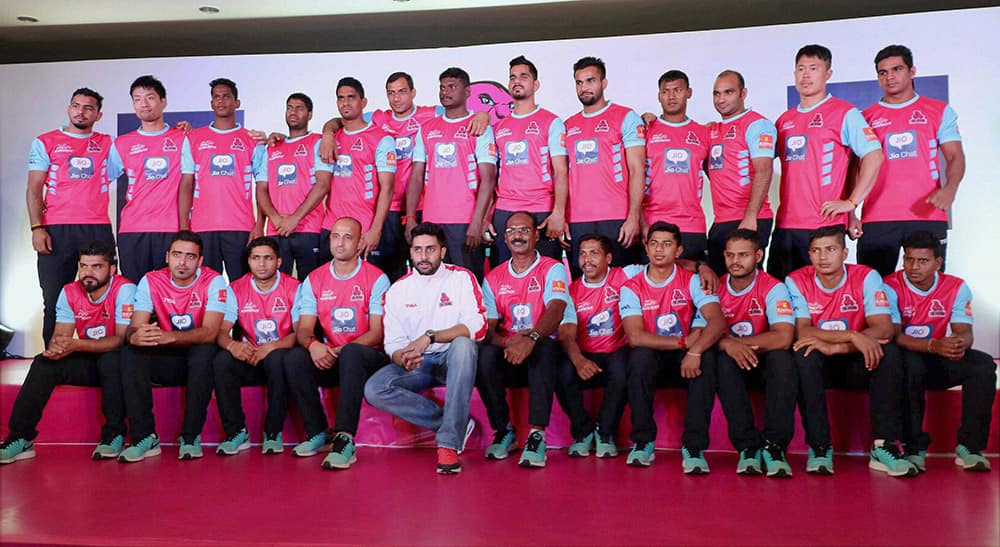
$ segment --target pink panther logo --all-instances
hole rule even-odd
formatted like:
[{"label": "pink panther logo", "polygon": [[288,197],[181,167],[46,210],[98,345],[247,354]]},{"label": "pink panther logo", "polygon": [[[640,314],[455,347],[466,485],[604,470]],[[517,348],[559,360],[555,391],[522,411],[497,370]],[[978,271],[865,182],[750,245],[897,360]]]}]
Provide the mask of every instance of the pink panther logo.
[{"label": "pink panther logo", "polygon": [[495,124],[500,120],[510,115],[513,109],[513,99],[507,89],[499,83],[492,81],[478,81],[470,83],[470,95],[467,101],[467,107],[472,113],[487,112],[491,115],[491,124]]}]

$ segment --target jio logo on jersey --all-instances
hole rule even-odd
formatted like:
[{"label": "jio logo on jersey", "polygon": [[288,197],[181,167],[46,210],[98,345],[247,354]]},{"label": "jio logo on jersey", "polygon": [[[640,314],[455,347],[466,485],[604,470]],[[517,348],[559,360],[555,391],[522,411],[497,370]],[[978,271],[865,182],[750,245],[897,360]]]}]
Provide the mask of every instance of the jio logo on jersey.
[{"label": "jio logo on jersey", "polygon": [[586,139],[577,141],[575,148],[575,159],[577,165],[594,164],[598,162],[599,154],[597,139]]},{"label": "jio logo on jersey", "polygon": [[235,173],[235,159],[233,155],[229,154],[218,154],[211,157],[211,164],[210,175],[218,177],[232,177]]},{"label": "jio logo on jersey", "polygon": [[333,171],[333,176],[338,177],[351,177],[353,168],[353,160],[349,153],[343,153],[338,154]]},{"label": "jio logo on jersey", "polygon": [[505,165],[523,165],[528,163],[528,145],[526,140],[507,142],[505,149]]},{"label": "jio logo on jersey", "polygon": [[914,338],[923,339],[928,339],[932,337],[933,329],[931,325],[920,325],[912,324],[906,326],[903,330],[903,334]]},{"label": "jio logo on jersey", "polygon": [[886,139],[886,143],[887,159],[892,160],[914,158],[918,157],[916,134],[913,130],[896,133],[890,133]]},{"label": "jio logo on jersey", "polygon": [[69,159],[69,175],[70,179],[81,180],[91,179],[94,173],[93,161],[90,157],[80,156],[74,156]]},{"label": "jio logo on jersey", "polygon": [[785,161],[805,161],[806,157],[806,152],[807,136],[803,135],[792,135],[785,138]]},{"label": "jio logo on jersey", "polygon": [[613,318],[610,310],[606,309],[592,316],[588,323],[587,330],[588,336],[593,337],[607,336],[612,335],[614,331]]},{"label": "jio logo on jersey", "polygon": [[165,157],[147,157],[144,162],[144,176],[147,181],[161,180],[167,177],[169,169],[169,160]]},{"label": "jio logo on jersey", "polygon": [[683,335],[678,316],[675,312],[670,312],[666,314],[660,315],[656,318],[656,326],[657,334],[661,336],[679,336]]},{"label": "jio logo on jersey", "polygon": [[336,334],[341,333],[357,333],[357,322],[355,310],[349,307],[342,307],[332,309],[332,317],[331,332]]},{"label": "jio logo on jersey", "polygon": [[690,152],[686,149],[666,149],[664,153],[664,173],[669,174],[688,174],[690,171]]},{"label": "jio logo on jersey", "polygon": [[435,167],[442,168],[452,168],[457,167],[458,163],[457,158],[457,148],[454,142],[450,142],[446,143],[435,143],[434,160]]},{"label": "jio logo on jersey", "polygon": [[171,324],[175,330],[180,331],[194,330],[194,320],[192,314],[177,314],[175,315],[171,315],[170,320]]},{"label": "jio logo on jersey", "polygon": [[297,169],[295,164],[282,164],[277,167],[277,186],[293,185],[296,183],[297,175]]},{"label": "jio logo on jersey", "polygon": [[709,154],[709,170],[721,170],[724,166],[723,156],[724,150],[724,144],[715,144],[711,146]]},{"label": "jio logo on jersey", "polygon": [[278,334],[278,326],[276,321],[272,319],[259,319],[254,322],[255,338],[258,345],[264,344],[276,341],[279,339]]},{"label": "jio logo on jersey", "polygon": [[730,331],[733,336],[738,337],[754,336],[754,327],[752,321],[739,321],[730,326]]},{"label": "jio logo on jersey", "polygon": [[88,327],[85,331],[85,335],[86,339],[96,340],[105,338],[107,335],[107,330],[105,325],[98,325],[100,326]]},{"label": "jio logo on jersey", "polygon": [[841,319],[836,319],[834,320],[824,320],[819,322],[818,326],[821,330],[832,331],[848,331],[848,321]]},{"label": "jio logo on jersey", "polygon": [[395,139],[395,146],[397,161],[408,159],[412,158],[413,144],[413,138],[410,136],[400,136]]},{"label": "jio logo on jersey", "polygon": [[511,315],[513,319],[511,329],[511,331],[517,332],[532,329],[533,327],[531,308],[531,304],[513,304],[511,307]]}]

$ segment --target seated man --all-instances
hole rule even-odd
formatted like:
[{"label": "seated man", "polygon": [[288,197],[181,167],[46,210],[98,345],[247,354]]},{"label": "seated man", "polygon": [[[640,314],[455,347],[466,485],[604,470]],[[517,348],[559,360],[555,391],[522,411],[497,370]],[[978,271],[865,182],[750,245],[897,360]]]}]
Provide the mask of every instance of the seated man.
[{"label": "seated man", "polygon": [[523,381],[526,375],[529,389],[529,422],[531,429],[519,462],[522,467],[545,467],[545,429],[549,422],[559,363],[562,359],[557,342],[549,337],[556,331],[569,303],[567,272],[562,263],[540,255],[535,249],[539,236],[535,217],[529,213],[519,212],[510,216],[505,227],[505,240],[513,257],[489,272],[484,282],[483,291],[488,323],[487,342],[481,347],[478,360],[477,383],[494,435],[493,443],[486,450],[486,459],[503,459],[507,457],[516,437],[510,418],[510,412],[506,399],[506,385],[509,378],[516,377]]},{"label": "seated man", "polygon": [[47,350],[35,357],[15,400],[9,421],[9,434],[0,446],[0,465],[35,457],[33,441],[44,408],[54,388],[59,385],[101,386],[101,405],[105,420],[99,443],[92,455],[92,459],[116,458],[123,449],[125,429],[119,361],[119,353],[132,312],[135,285],[117,273],[114,247],[95,241],[78,252],[78,280],[64,286],[57,300],[55,329]]},{"label": "seated man", "polygon": [[[683,252],[680,229],[676,225],[660,221],[649,227],[646,242],[649,263],[642,273],[634,276],[625,283],[620,292],[619,308],[628,342],[632,349],[628,362],[628,391],[631,410],[633,446],[626,463],[635,466],[649,466],[655,458],[654,447],[657,431],[653,415],[653,404],[657,378],[668,368],[672,377],[677,369],[688,389],[688,402],[682,439],[683,471],[690,474],[708,473],[709,467],[702,454],[709,444],[709,427],[716,389],[714,360],[702,358],[703,353],[711,348],[725,331],[725,322],[717,296],[703,289],[699,275],[678,267],[675,262]],[[705,319],[705,328],[693,333],[691,327],[696,311]]]},{"label": "seated man", "polygon": [[[391,286],[385,296],[385,348],[393,363],[377,371],[365,384],[365,398],[372,406],[419,426],[435,431],[439,474],[454,474],[462,472],[457,454],[463,450],[474,424],[468,417],[470,399],[476,376],[477,341],[484,337],[486,330],[485,308],[480,288],[470,270],[444,263],[446,234],[440,226],[425,222],[413,229],[411,241],[411,260],[414,270]],[[419,393],[436,385],[448,385],[444,409]]]},{"label": "seated man", "polygon": [[[284,450],[281,435],[287,413],[287,401],[283,362],[286,354],[295,344],[294,323],[298,319],[292,308],[300,283],[290,275],[279,272],[282,263],[279,242],[271,237],[260,237],[251,241],[248,247],[250,273],[230,284],[225,301],[225,313],[217,341],[220,348],[213,363],[217,403],[226,439],[217,447],[217,455],[234,455],[249,448],[249,440],[239,387],[246,385],[267,385],[267,409],[264,426],[262,454],[278,454]],[[235,325],[241,334],[235,339],[232,335]]]},{"label": "seated man", "polygon": [[160,454],[159,440],[156,434],[152,391],[153,385],[186,386],[186,402],[180,440],[179,459],[188,460],[203,457],[200,441],[213,388],[212,364],[217,348],[215,342],[223,317],[226,290],[224,278],[208,267],[202,267],[202,242],[199,235],[184,229],[173,236],[166,257],[167,267],[145,274],[136,290],[134,313],[127,333],[129,344],[121,351],[122,380],[126,411],[130,424],[131,446],[120,455],[119,462],[132,463]]},{"label": "seated man", "polygon": [[[387,363],[386,355],[378,349],[382,343],[383,295],[390,285],[387,276],[378,268],[359,258],[362,230],[361,224],[353,218],[344,217],[335,221],[331,228],[329,244],[333,260],[315,269],[301,285],[296,303],[299,314],[299,324],[296,334],[299,347],[287,353],[284,362],[287,385],[303,417],[306,439],[292,450],[296,456],[312,456],[329,444],[327,437],[328,423],[319,394],[319,386],[340,386],[330,454],[322,461],[322,468],[330,470],[345,470],[357,461],[354,437],[357,431],[365,383],[369,376]],[[326,340],[322,341],[314,336],[318,323]]]},{"label": "seated man", "polygon": [[[758,268],[764,257],[760,237],[755,230],[737,229],[730,234],[725,242],[723,254],[728,274],[723,277],[718,297],[729,331],[719,340],[718,351],[712,353],[717,362],[718,393],[728,424],[730,440],[740,455],[736,473],[754,475],[762,473],[761,462],[768,477],[789,477],[793,474],[783,455],[794,434],[794,415],[798,386],[796,369],[789,349],[795,333],[793,312],[787,286]],[[763,433],[756,428],[746,382],[750,380],[758,382],[763,378],[766,410]]]},{"label": "seated man", "polygon": [[906,459],[922,471],[926,470],[925,455],[931,439],[923,429],[926,388],[945,389],[958,385],[962,385],[962,416],[958,434],[955,463],[969,471],[990,471],[990,464],[981,452],[986,448],[990,431],[991,410],[996,393],[996,366],[992,358],[984,352],[973,349],[971,293],[964,280],[940,272],[944,257],[939,238],[927,231],[916,231],[903,238],[903,269],[887,276],[884,280],[891,298],[897,299],[900,316],[895,340],[902,350],[907,389],[903,407],[903,439]]},{"label": "seated man", "polygon": [[[571,421],[571,434],[574,440],[569,449],[569,456],[587,457],[593,444],[598,458],[617,457],[615,437],[627,400],[627,368],[628,350],[618,306],[620,289],[629,278],[642,271],[643,267],[634,265],[625,268],[611,267],[612,245],[607,236],[588,234],[580,238],[578,263],[583,275],[570,284],[570,294],[573,305],[559,328],[559,339],[566,356],[559,370],[557,397]],[[604,395],[596,423],[584,407],[582,389],[604,385]]]},{"label": "seated man", "polygon": [[889,342],[893,335],[890,303],[881,279],[875,271],[863,265],[846,264],[845,230],[841,225],[819,228],[809,234],[808,253],[812,264],[793,271],[786,280],[796,318],[797,340],[793,345],[795,363],[799,374],[799,403],[809,451],[806,472],[828,475],[834,474],[825,387],[867,388],[869,392],[871,431],[874,438],[869,467],[896,477],[916,475],[917,469],[904,458],[897,444],[901,434],[900,402],[903,385],[901,357],[898,346]]}]

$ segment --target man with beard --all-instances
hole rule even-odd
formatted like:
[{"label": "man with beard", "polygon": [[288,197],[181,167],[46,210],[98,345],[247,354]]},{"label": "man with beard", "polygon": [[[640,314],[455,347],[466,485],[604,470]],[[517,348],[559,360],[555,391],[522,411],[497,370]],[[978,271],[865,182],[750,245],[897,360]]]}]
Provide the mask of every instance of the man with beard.
[{"label": "man with beard", "polygon": [[14,402],[8,425],[9,433],[0,446],[0,465],[34,457],[33,440],[37,434],[36,428],[53,389],[58,385],[101,386],[101,408],[106,420],[101,432],[100,441],[92,455],[93,459],[115,459],[123,449],[125,430],[119,355],[133,311],[134,284],[117,273],[114,248],[96,241],[78,251],[78,280],[64,286],[57,300],[55,329],[47,350],[35,357]]}]

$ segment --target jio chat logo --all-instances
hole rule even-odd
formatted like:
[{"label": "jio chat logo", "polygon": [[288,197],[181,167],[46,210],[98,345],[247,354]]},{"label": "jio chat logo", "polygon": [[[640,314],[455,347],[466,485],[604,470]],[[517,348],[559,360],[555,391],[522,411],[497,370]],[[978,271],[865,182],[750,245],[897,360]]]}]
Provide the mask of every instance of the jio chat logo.
[{"label": "jio chat logo", "polygon": [[192,314],[176,314],[170,316],[170,322],[174,329],[178,331],[194,330],[194,320]]},{"label": "jio chat logo", "polygon": [[932,336],[933,330],[931,325],[920,325],[912,324],[906,326],[903,330],[904,334],[911,337],[921,339],[930,339]]},{"label": "jio chat logo", "polygon": [[891,160],[896,160],[914,158],[918,157],[916,135],[914,131],[904,131],[906,132],[894,133],[889,134],[886,140],[887,159]]},{"label": "jio chat logo", "polygon": [[84,333],[86,339],[96,340],[105,338],[107,335],[107,329],[105,325],[95,326],[86,328]]},{"label": "jio chat logo", "polygon": [[395,146],[397,161],[408,159],[412,158],[413,145],[414,147],[413,138],[409,136],[401,136],[395,138]]},{"label": "jio chat logo", "polygon": [[724,162],[723,158],[724,148],[724,144],[715,144],[711,146],[709,153],[709,170],[720,170],[724,168]]},{"label": "jio chat logo", "polygon": [[332,320],[331,331],[336,334],[345,333],[357,333],[357,320],[354,308],[348,307],[336,308],[332,310]]},{"label": "jio chat logo", "polygon": [[661,336],[679,336],[683,335],[678,316],[675,312],[669,312],[669,313],[661,315],[656,318],[656,324],[657,334]]},{"label": "jio chat logo", "polygon": [[588,322],[587,329],[588,336],[593,337],[608,336],[614,333],[613,317],[610,310],[606,309],[592,316]]},{"label": "jio chat logo", "polygon": [[221,177],[232,177],[235,173],[235,159],[233,155],[229,154],[212,155],[210,162],[211,166],[210,171],[210,176]]},{"label": "jio chat logo", "polygon": [[278,186],[292,185],[296,184],[297,178],[297,169],[295,164],[282,164],[277,167],[277,180],[276,182]]},{"label": "jio chat logo", "polygon": [[754,329],[752,321],[739,321],[730,326],[730,331],[733,336],[738,337],[754,336]]},{"label": "jio chat logo", "polygon": [[664,173],[669,174],[687,174],[690,170],[690,152],[686,149],[666,149],[664,153]]},{"label": "jio chat logo", "polygon": [[508,142],[505,147],[504,164],[507,165],[522,165],[528,163],[528,145],[526,140],[516,141]]},{"label": "jio chat logo", "polygon": [[805,161],[806,157],[806,152],[807,136],[803,135],[792,135],[785,138],[785,162],[798,161]]},{"label": "jio chat logo", "polygon": [[336,161],[334,165],[333,176],[346,178],[352,176],[353,166],[353,160],[349,153],[342,153],[344,152],[338,154]]},{"label": "jio chat logo", "polygon": [[832,331],[848,331],[848,324],[847,320],[839,319],[835,319],[833,320],[828,320],[820,321],[818,325],[821,330]]},{"label": "jio chat logo", "polygon": [[82,156],[77,156],[69,158],[69,175],[70,179],[79,180],[87,180],[93,177],[94,171],[93,161],[90,157]]},{"label": "jio chat logo", "polygon": [[531,304],[515,304],[511,306],[511,315],[513,319],[511,329],[512,331],[516,332],[533,329],[533,325],[531,309]]},{"label": "jio chat logo", "polygon": [[259,319],[254,322],[255,338],[258,345],[264,344],[276,341],[279,339],[278,332],[278,326],[276,321],[272,319]]},{"label": "jio chat logo", "polygon": [[144,174],[145,180],[150,181],[161,180],[167,177],[169,169],[169,160],[165,157],[147,157],[144,162]]},{"label": "jio chat logo", "polygon": [[575,160],[577,165],[594,164],[598,162],[599,154],[597,139],[585,139],[577,141],[575,147]]},{"label": "jio chat logo", "polygon": [[452,168],[457,167],[458,163],[457,156],[457,148],[455,144],[451,142],[446,143],[438,143],[435,145],[434,156],[434,163],[435,167],[444,168]]}]

